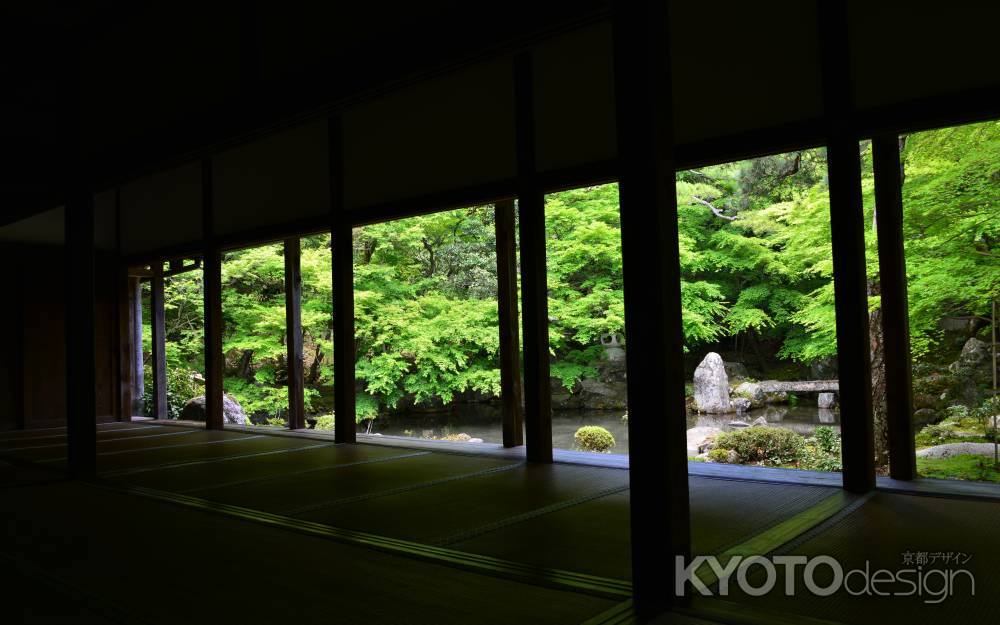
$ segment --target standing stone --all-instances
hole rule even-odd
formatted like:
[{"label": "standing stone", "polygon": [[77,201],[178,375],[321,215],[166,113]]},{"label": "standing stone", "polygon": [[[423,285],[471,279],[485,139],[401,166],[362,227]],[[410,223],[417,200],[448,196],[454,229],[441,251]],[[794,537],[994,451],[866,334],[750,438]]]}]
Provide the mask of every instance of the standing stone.
[{"label": "standing stone", "polygon": [[[227,395],[223,394],[223,419],[225,424],[248,425],[248,420],[246,415],[240,404]],[[200,395],[187,401],[181,411],[180,419],[184,420],[201,421],[206,421],[206,400],[204,395]]]},{"label": "standing stone", "polygon": [[835,401],[834,394],[830,392],[824,392],[818,394],[818,407],[821,409],[829,409],[834,407]]},{"label": "standing stone", "polygon": [[694,377],[694,401],[696,409],[700,412],[709,413],[724,413],[731,412],[732,408],[729,393],[729,384],[723,360],[720,355],[714,352],[709,352],[695,370]]}]

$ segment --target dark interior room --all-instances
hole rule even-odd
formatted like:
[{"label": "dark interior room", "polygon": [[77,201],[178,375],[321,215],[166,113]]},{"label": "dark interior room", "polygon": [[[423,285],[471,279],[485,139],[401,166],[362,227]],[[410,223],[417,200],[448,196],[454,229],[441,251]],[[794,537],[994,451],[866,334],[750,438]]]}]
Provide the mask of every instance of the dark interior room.
[{"label": "dark interior room", "polygon": [[488,4],[437,0],[418,3],[11,1],[0,7],[0,148],[0,261],[4,268],[0,367],[0,623],[254,623],[894,625],[1000,623],[1000,392],[1000,47],[996,45],[1000,5],[962,0],[947,5],[851,0],[692,1],[590,0]]}]

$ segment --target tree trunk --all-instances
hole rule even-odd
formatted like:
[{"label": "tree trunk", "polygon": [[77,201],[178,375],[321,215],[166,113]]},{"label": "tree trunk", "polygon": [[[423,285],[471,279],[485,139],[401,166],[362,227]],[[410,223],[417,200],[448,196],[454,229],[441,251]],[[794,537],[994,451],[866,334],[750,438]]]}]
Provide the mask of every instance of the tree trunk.
[{"label": "tree trunk", "polygon": [[236,377],[242,378],[252,382],[253,376],[253,372],[251,366],[252,364],[253,350],[244,350],[236,368]]},{"label": "tree trunk", "polygon": [[[889,461],[888,454],[888,427],[886,415],[886,380],[884,354],[883,329],[882,323],[883,319],[882,311],[880,307],[870,313],[869,326],[872,381],[872,400],[874,427],[874,445],[876,470],[882,470],[887,469]],[[869,295],[878,295],[881,287],[877,281],[869,280]]]},{"label": "tree trunk", "polygon": [[315,348],[314,355],[312,362],[310,365],[307,379],[308,383],[315,384],[319,378],[320,369],[319,369],[324,357],[324,355],[318,343]]}]

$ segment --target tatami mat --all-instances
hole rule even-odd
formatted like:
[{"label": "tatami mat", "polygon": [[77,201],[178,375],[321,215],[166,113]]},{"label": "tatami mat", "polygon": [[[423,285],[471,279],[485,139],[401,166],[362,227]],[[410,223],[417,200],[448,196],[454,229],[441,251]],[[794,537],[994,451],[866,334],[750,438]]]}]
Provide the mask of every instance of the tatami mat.
[{"label": "tatami mat", "polygon": [[207,499],[281,514],[304,507],[332,502],[339,502],[415,486],[463,474],[512,465],[505,461],[400,450],[394,453],[327,468],[314,468],[288,476],[276,474],[270,479],[219,488],[199,489],[191,493]]},{"label": "tatami mat", "polygon": [[613,606],[613,601],[580,594],[544,588],[387,554],[134,497],[77,483],[14,490],[8,500],[10,512],[0,520],[5,539],[2,549],[8,558],[45,571],[52,580],[66,580],[67,593],[103,599],[114,612],[144,623],[238,623],[242,625],[286,623],[423,623],[434,624],[579,623]]},{"label": "tatami mat", "polygon": [[467,531],[505,518],[581,497],[586,494],[628,486],[627,471],[560,465],[509,465],[517,469],[470,476],[466,479],[453,480],[435,487],[399,492],[386,496],[338,505],[335,500],[331,505],[300,511],[287,511],[293,516],[330,525],[435,544],[458,532]]},{"label": "tatami mat", "polygon": [[[757,607],[815,618],[860,625],[884,625],[888,623],[932,623],[939,625],[1000,622],[1000,573],[997,568],[1000,546],[995,534],[1000,525],[1000,506],[993,502],[950,499],[886,493],[877,493],[850,513],[825,525],[821,525],[780,552],[795,555],[834,557],[846,570],[863,569],[870,561],[870,570],[885,569],[895,572],[920,565],[922,570],[941,569],[966,569],[975,577],[975,596],[970,596],[970,584],[964,574],[954,579],[954,594],[934,603],[935,596],[851,596],[843,589],[828,597],[817,596],[804,589],[800,579],[795,597],[776,592],[760,597],[749,597],[736,592],[729,600]],[[960,557],[964,564],[947,564],[931,554],[949,554]],[[831,582],[823,566],[817,574],[817,583],[822,585]],[[942,580],[936,574],[926,582],[928,587],[939,588]],[[864,589],[861,577],[856,577],[851,585],[854,590]],[[777,587],[784,585],[783,568],[778,567]],[[922,565],[917,558],[921,552],[927,559]],[[898,584],[897,589],[907,592],[908,586]]]}]

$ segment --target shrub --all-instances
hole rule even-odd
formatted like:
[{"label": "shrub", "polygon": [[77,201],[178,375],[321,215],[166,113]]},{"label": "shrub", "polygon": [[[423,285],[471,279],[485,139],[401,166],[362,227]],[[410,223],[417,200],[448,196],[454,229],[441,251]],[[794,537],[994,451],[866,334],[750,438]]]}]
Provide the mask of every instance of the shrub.
[{"label": "shrub", "polygon": [[[199,372],[178,367],[167,367],[167,401],[168,419],[179,419],[184,405],[191,399],[204,393],[201,381],[198,378]],[[153,416],[153,378],[151,368],[147,365],[144,371],[144,391],[143,395],[144,409],[144,416]]]},{"label": "shrub", "polygon": [[1000,426],[1000,396],[995,396],[986,399],[982,404],[973,411],[973,415],[982,428],[987,439],[991,441],[997,441],[997,431]]},{"label": "shrub", "polygon": [[755,426],[723,433],[716,438],[716,449],[733,450],[736,454],[739,462],[747,464],[778,465],[796,463],[802,458],[805,446],[803,438],[791,430],[767,426]]},{"label": "shrub", "polygon": [[729,463],[729,450],[720,448],[712,448],[708,453],[708,459],[713,462],[722,463]]},{"label": "shrub", "polygon": [[813,436],[817,446],[821,451],[831,454],[835,453],[839,456],[841,449],[840,437],[834,429],[826,426],[820,426],[815,429]]},{"label": "shrub", "polygon": [[316,418],[316,424],[314,429],[319,430],[327,430],[331,431],[334,430],[334,415],[326,415],[320,416]]},{"label": "shrub", "polygon": [[915,437],[916,444],[919,446],[932,446],[944,443],[953,437],[953,430],[947,424],[930,424],[921,429]]},{"label": "shrub", "polygon": [[605,428],[598,426],[583,426],[577,430],[574,436],[574,440],[579,448],[586,451],[605,453],[610,453],[610,449],[615,446],[615,440],[612,434]]},{"label": "shrub", "polygon": [[945,408],[946,418],[957,422],[968,418],[970,415],[969,409],[963,405],[952,405]]}]

